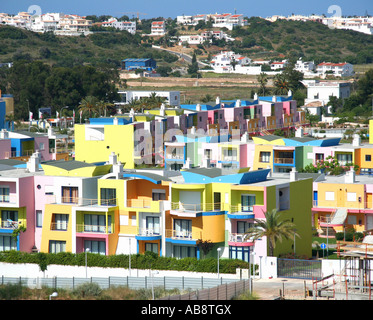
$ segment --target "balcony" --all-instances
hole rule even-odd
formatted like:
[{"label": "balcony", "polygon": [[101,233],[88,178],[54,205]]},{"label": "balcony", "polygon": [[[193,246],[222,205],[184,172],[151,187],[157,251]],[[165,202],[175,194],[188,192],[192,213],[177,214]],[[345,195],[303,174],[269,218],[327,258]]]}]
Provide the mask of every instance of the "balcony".
[{"label": "balcony", "polygon": [[141,199],[128,199],[126,203],[126,207],[129,208],[136,210],[134,211],[141,209],[141,211],[148,212],[160,212],[163,207],[162,208],[161,202],[163,205],[163,200],[155,200],[157,201],[150,199],[143,199],[139,198]]},{"label": "balcony", "polygon": [[274,158],[274,163],[277,164],[289,164],[293,165],[294,163],[294,159],[292,158]]},{"label": "balcony", "polygon": [[105,207],[116,206],[117,200],[118,199],[100,199],[100,200],[96,198],[94,199],[83,198],[77,197],[68,197],[64,196],[60,198],[60,200],[57,199],[59,198],[55,195],[49,195],[47,196],[46,197],[46,204],[63,204],[81,206],[100,206]]},{"label": "balcony", "polygon": [[221,208],[222,203],[215,203],[193,204],[189,204],[178,202],[172,202],[171,205],[171,209],[170,213],[174,215],[186,217],[196,217],[197,213],[208,212],[214,212],[223,211],[222,206]]},{"label": "balcony", "polygon": [[139,240],[158,240],[162,238],[162,232],[160,228],[139,228],[138,234],[136,235],[136,239]]},{"label": "balcony", "polygon": [[248,237],[243,233],[229,233],[228,244],[228,245],[233,246],[252,246],[254,245],[254,241],[252,237]]},{"label": "balcony", "polygon": [[231,219],[251,219],[255,218],[255,216],[254,209],[255,205],[249,206],[243,206],[240,204],[238,205],[231,205],[229,209],[228,217]]},{"label": "balcony", "polygon": [[112,232],[112,226],[98,225],[79,224],[77,224],[76,227],[76,232],[79,233],[92,233],[107,234],[111,234]]},{"label": "balcony", "polygon": [[5,207],[11,207],[18,206],[19,200],[19,198],[17,194],[10,194],[8,195],[0,195],[0,206]]},{"label": "balcony", "polygon": [[193,241],[195,244],[197,240],[198,240],[202,238],[202,231],[193,231],[185,229],[178,230],[170,229],[166,229],[165,236],[168,240],[166,241],[176,243],[182,241]]}]

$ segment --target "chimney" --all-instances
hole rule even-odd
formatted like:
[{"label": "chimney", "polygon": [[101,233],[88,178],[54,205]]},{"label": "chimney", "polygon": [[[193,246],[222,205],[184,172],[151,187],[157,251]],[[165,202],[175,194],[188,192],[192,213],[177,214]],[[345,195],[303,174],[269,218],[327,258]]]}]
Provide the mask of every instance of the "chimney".
[{"label": "chimney", "polygon": [[238,99],[235,104],[235,107],[241,107],[241,101],[242,100]]},{"label": "chimney", "polygon": [[297,181],[298,179],[298,172],[297,172],[295,167],[293,167],[291,172],[290,173],[290,181]]},{"label": "chimney", "polygon": [[300,128],[297,128],[295,133],[295,137],[302,138],[303,136],[304,131],[303,127],[298,127]]},{"label": "chimney", "polygon": [[206,158],[203,158],[202,163],[202,167],[207,168],[211,167],[210,166],[210,159]]},{"label": "chimney", "polygon": [[40,153],[38,152],[34,152],[30,157],[26,165],[29,172],[35,172],[39,171],[40,157]]},{"label": "chimney", "polygon": [[272,102],[276,102],[276,97],[275,94],[272,98]]},{"label": "chimney", "polygon": [[196,106],[196,111],[201,111],[201,106],[202,105],[198,104]]},{"label": "chimney", "polygon": [[2,129],[0,133],[0,138],[3,139],[8,139],[9,137],[9,133],[6,129]]},{"label": "chimney", "polygon": [[113,121],[113,125],[118,125],[118,118],[116,117],[114,117]]},{"label": "chimney", "polygon": [[292,91],[290,89],[288,92],[288,97],[291,97],[292,95]]},{"label": "chimney", "polygon": [[345,177],[345,183],[354,183],[355,181],[355,172],[352,166],[349,171],[346,172]]},{"label": "chimney", "polygon": [[112,152],[109,156],[109,164],[113,164],[111,165],[117,164],[117,154],[116,156],[115,152]]},{"label": "chimney", "polygon": [[356,134],[354,134],[353,137],[352,145],[355,146],[360,146],[361,144],[361,139],[360,135]]},{"label": "chimney", "polygon": [[220,104],[221,101],[219,95],[216,99],[216,103],[217,105]]},{"label": "chimney", "polygon": [[160,107],[160,116],[165,116],[165,105],[162,103]]},{"label": "chimney", "polygon": [[190,169],[192,166],[190,158],[187,158],[187,159],[183,167],[183,168],[188,169]]},{"label": "chimney", "polygon": [[256,92],[254,95],[254,100],[258,100],[258,94]]},{"label": "chimney", "polygon": [[117,163],[113,164],[112,169],[113,174],[115,174],[116,179],[122,178],[123,176],[123,166],[121,162],[120,161]]}]

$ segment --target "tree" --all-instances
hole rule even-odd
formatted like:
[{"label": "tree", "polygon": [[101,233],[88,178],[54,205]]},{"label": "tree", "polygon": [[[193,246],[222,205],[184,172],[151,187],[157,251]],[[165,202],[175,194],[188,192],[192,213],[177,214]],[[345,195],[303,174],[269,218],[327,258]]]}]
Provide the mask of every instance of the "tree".
[{"label": "tree", "polygon": [[285,239],[292,239],[294,235],[300,238],[299,234],[296,233],[295,226],[291,221],[282,219],[281,212],[276,209],[272,209],[274,210],[265,212],[265,219],[254,219],[254,225],[246,231],[245,236],[249,238],[253,238],[255,241],[263,237],[267,237],[268,241],[269,252],[269,256],[274,256],[274,251],[277,241],[281,242]]},{"label": "tree", "polygon": [[277,74],[274,78],[275,91],[273,92],[277,95],[286,95],[288,92],[290,88],[290,85],[284,74]]},{"label": "tree", "polygon": [[98,111],[98,104],[99,102],[97,98],[93,96],[88,96],[82,100],[80,104],[79,111],[82,111],[83,113],[88,112],[89,118],[91,118],[92,113],[97,113]]},{"label": "tree", "polygon": [[262,72],[258,75],[257,76],[257,80],[259,84],[260,88],[260,92],[263,96],[265,95],[267,91],[266,86],[268,82],[268,78],[267,74],[266,74]]}]

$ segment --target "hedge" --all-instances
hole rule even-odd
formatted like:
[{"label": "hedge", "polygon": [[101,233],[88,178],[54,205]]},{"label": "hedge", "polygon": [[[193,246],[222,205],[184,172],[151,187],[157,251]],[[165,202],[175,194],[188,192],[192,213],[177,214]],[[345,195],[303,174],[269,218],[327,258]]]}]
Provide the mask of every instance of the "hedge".
[{"label": "hedge", "polygon": [[[186,258],[180,259],[168,257],[160,257],[150,251],[143,254],[137,254],[131,255],[131,268],[136,269],[146,269],[169,270],[199,272],[217,272],[217,259],[213,258],[209,258],[198,260],[195,258]],[[0,262],[13,263],[29,263],[38,264],[42,272],[46,270],[48,266],[52,264],[59,265],[85,266],[85,253],[75,253],[63,252],[55,254],[51,253],[28,253],[17,251],[5,251],[0,253]],[[122,254],[106,256],[97,254],[87,253],[87,265],[91,267],[118,268],[129,268],[129,255]],[[219,273],[236,274],[236,268],[249,269],[249,263],[241,260],[225,259],[220,259],[219,264]]]}]

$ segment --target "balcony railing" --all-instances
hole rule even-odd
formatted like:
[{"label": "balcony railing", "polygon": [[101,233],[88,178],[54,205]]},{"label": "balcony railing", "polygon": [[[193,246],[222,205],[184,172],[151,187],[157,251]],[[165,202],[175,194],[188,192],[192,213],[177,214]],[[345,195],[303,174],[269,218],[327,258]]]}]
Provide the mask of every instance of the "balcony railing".
[{"label": "balcony railing", "polygon": [[193,204],[189,204],[178,202],[172,202],[171,205],[171,210],[173,210],[183,212],[200,212],[219,211],[223,210],[221,206],[222,206],[222,203],[209,203]]},{"label": "balcony railing", "polygon": [[[373,204],[370,202],[348,202],[348,208],[351,209],[357,209],[361,210],[366,209],[373,209]],[[321,201],[317,200],[313,200],[313,208],[334,208],[335,210],[336,206],[333,204],[336,202],[334,202],[329,205],[320,205],[319,202]],[[346,200],[346,205],[344,206],[347,206],[347,202]]]},{"label": "balcony railing", "polygon": [[136,208],[150,208],[152,203],[152,200],[150,199],[131,199],[127,200],[127,207]]},{"label": "balcony railing", "polygon": [[162,234],[162,232],[160,228],[139,228],[138,235],[141,236],[158,236]]},{"label": "balcony railing", "polygon": [[77,224],[76,227],[76,232],[83,233],[112,233],[112,229],[111,225],[107,227],[103,225],[95,225],[81,224]]},{"label": "balcony railing", "polygon": [[80,206],[115,206],[117,202],[117,198],[109,199],[100,199],[100,202],[98,198],[92,199],[76,197],[67,197],[63,196],[60,201],[56,200],[58,199],[56,195],[48,195],[46,198],[46,204],[68,204]]},{"label": "balcony railing", "polygon": [[67,231],[68,223],[69,222],[53,222],[52,221],[50,230],[57,231]]},{"label": "balcony railing", "polygon": [[231,205],[230,208],[230,213],[253,213],[254,209],[254,207],[252,204],[251,206],[247,205]]},{"label": "balcony railing", "polygon": [[0,203],[3,204],[16,204],[18,199],[18,195],[16,194],[11,194],[7,195],[0,195]]},{"label": "balcony railing", "polygon": [[1,221],[0,226],[1,229],[17,229],[19,224],[18,221],[15,221],[8,220],[4,221]]},{"label": "balcony railing", "polygon": [[200,231],[194,231],[183,229],[185,230],[175,230],[167,229],[165,233],[165,237],[168,238],[178,239],[183,240],[197,240],[202,238],[202,232]]},{"label": "balcony railing", "polygon": [[253,238],[251,237],[246,236],[244,233],[229,233],[229,241],[233,242],[240,243],[254,242]]},{"label": "balcony railing", "polygon": [[274,162],[278,164],[292,164],[294,163],[294,159],[292,158],[274,158]]}]

